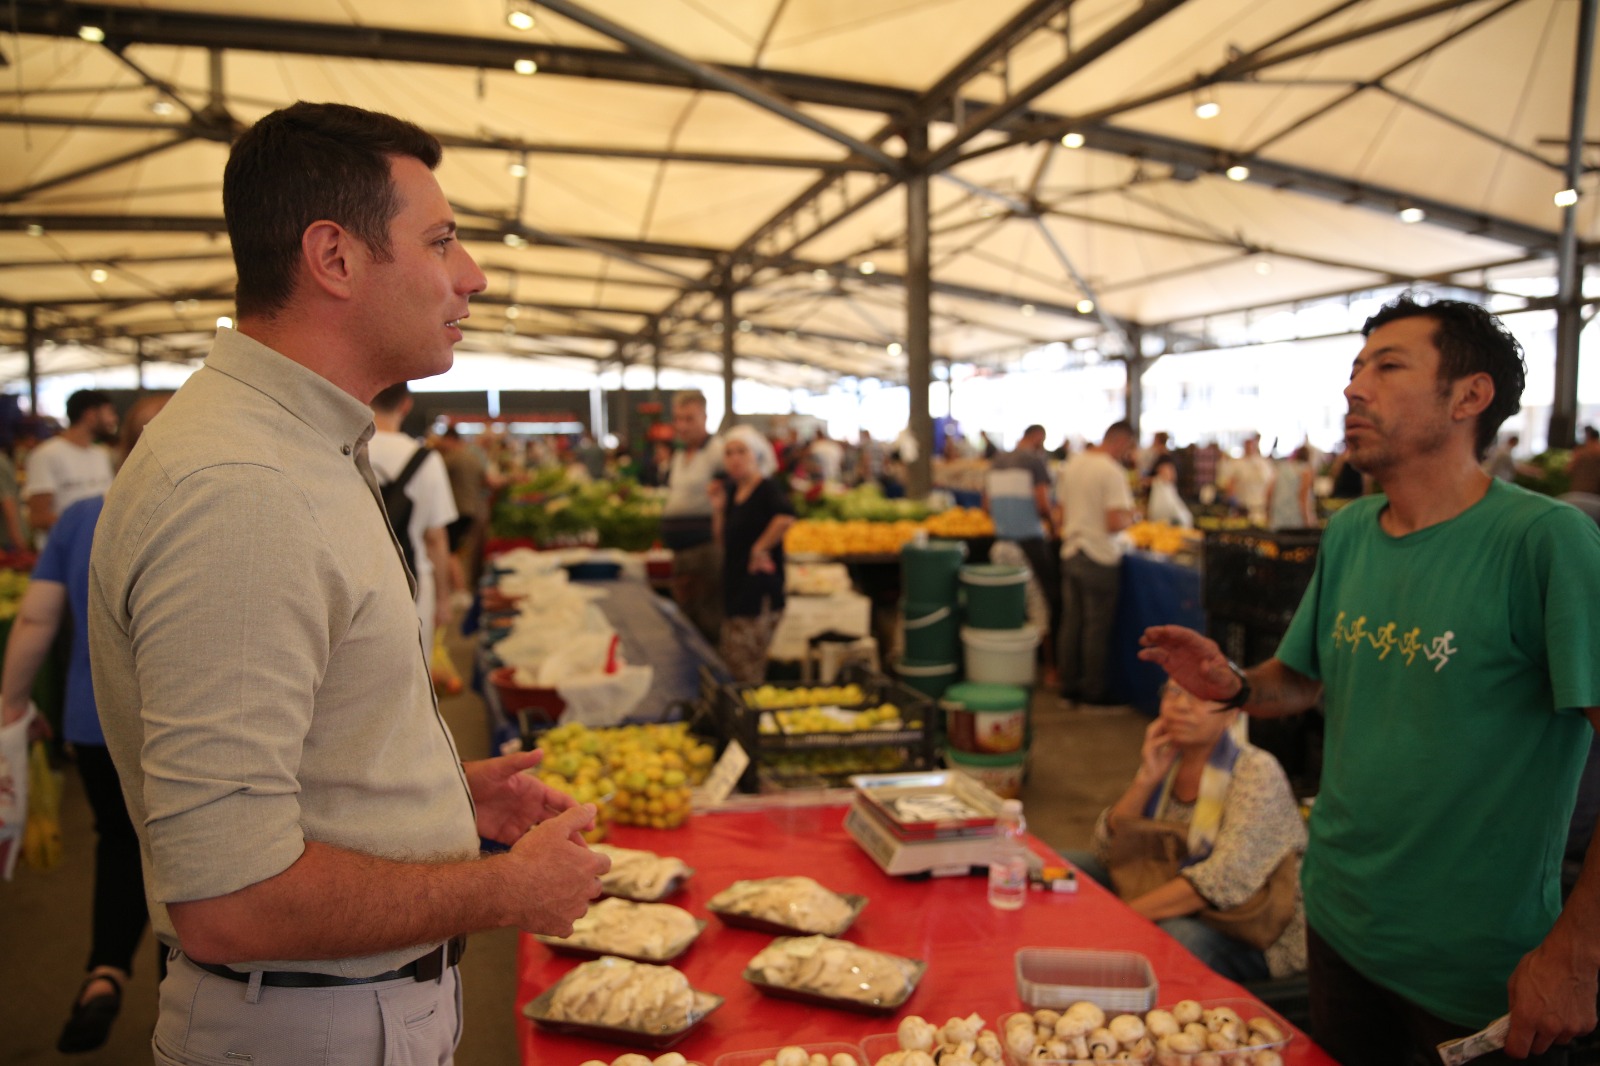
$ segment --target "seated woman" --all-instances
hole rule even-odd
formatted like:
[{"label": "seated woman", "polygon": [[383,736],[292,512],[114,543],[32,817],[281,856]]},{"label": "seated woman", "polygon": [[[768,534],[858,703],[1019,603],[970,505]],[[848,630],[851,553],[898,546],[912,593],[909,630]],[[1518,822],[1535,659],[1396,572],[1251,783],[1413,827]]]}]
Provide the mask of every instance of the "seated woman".
[{"label": "seated woman", "polygon": [[[1129,849],[1118,846],[1118,832],[1145,833],[1152,820],[1186,826],[1187,852],[1169,879],[1125,900],[1134,910],[1153,920],[1216,972],[1241,983],[1285,976],[1305,970],[1305,920],[1298,882],[1299,859],[1308,836],[1285,774],[1273,755],[1233,737],[1237,711],[1221,711],[1169,681],[1163,691],[1159,716],[1147,728],[1138,769],[1127,792],[1099,818],[1093,833],[1093,853],[1064,853],[1084,873],[1116,891],[1118,864]],[[1229,933],[1228,911],[1259,913],[1262,889],[1275,890],[1288,924],[1262,949]],[[1259,939],[1263,925],[1253,919],[1252,932]]]}]

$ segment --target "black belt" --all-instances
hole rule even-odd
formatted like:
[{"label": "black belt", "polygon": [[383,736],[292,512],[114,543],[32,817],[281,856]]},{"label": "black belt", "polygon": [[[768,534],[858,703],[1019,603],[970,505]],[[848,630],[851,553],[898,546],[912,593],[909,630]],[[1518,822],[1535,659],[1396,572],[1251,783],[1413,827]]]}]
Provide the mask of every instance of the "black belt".
[{"label": "black belt", "polygon": [[[417,959],[399,968],[368,977],[346,977],[310,972],[288,971],[260,971],[260,985],[273,987],[306,988],[355,986],[405,979],[422,982],[439,980],[446,968],[456,966],[465,952],[466,937],[457,936]],[[252,971],[241,972],[222,965],[204,963],[190,958],[194,965],[211,974],[244,983],[252,979]]]}]

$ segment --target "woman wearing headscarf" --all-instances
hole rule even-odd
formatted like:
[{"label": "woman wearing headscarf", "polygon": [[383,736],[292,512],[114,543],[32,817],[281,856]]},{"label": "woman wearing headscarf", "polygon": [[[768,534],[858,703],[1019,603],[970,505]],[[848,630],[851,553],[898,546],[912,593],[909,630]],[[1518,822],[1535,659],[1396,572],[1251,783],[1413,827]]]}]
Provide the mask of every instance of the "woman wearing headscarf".
[{"label": "woman wearing headscarf", "polygon": [[778,464],[770,444],[751,426],[735,426],[724,434],[724,478],[711,482],[714,532],[722,547],[724,614],[720,637],[721,657],[736,682],[757,682],[764,678],[767,653],[785,605],[783,536],[795,519],[792,503],[772,476]]}]

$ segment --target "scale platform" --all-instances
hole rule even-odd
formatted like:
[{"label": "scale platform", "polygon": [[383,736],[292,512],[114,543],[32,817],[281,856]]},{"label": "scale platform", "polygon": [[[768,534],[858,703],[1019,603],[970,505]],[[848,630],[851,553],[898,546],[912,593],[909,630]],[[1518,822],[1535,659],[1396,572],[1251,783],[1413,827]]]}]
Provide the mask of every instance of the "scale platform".
[{"label": "scale platform", "polygon": [[973,866],[987,866],[993,848],[994,822],[1002,800],[968,775],[950,771],[852,776],[856,793],[843,827],[884,872],[894,875],[965,876]]}]

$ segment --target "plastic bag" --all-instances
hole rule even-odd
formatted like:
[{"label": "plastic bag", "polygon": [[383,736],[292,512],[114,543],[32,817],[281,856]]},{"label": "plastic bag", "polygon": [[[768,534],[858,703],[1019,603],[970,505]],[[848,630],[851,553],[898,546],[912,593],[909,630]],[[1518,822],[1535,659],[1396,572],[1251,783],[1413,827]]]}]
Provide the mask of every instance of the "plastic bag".
[{"label": "plastic bag", "polygon": [[446,626],[440,625],[435,629],[430,662],[430,671],[433,684],[437,693],[442,696],[458,695],[463,690],[463,682],[446,645]]},{"label": "plastic bag", "polygon": [[32,747],[29,762],[29,787],[27,820],[24,831],[22,857],[32,868],[47,871],[59,866],[62,856],[62,845],[60,817],[61,777],[51,768],[44,741],[35,741]]},{"label": "plastic bag", "polygon": [[33,712],[0,730],[0,878],[11,880],[19,856],[27,819],[29,786],[28,733],[33,714]]}]

